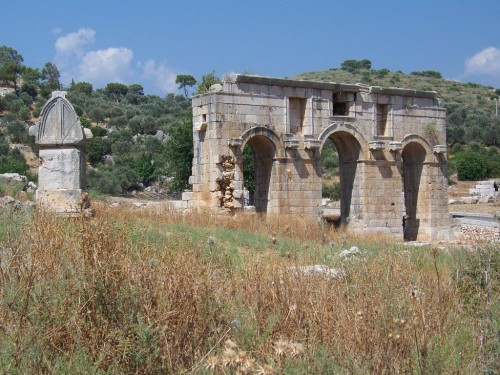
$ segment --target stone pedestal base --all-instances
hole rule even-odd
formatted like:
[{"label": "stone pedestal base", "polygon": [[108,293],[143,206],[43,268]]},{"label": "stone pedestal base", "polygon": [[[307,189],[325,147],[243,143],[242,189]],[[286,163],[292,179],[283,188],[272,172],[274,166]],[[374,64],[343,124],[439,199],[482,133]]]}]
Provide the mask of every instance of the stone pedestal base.
[{"label": "stone pedestal base", "polygon": [[55,212],[62,215],[75,216],[80,214],[80,209],[79,202],[81,199],[82,193],[82,189],[60,189],[56,190],[37,190],[36,197],[37,203],[45,209]]}]

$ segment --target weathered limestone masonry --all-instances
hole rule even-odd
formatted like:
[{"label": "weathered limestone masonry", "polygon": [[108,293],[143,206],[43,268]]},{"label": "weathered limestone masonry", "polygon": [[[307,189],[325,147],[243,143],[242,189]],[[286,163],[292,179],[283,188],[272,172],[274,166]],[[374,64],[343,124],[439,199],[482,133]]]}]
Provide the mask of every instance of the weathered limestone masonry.
[{"label": "weathered limestone masonry", "polygon": [[85,150],[86,138],[91,137],[91,133],[85,132],[81,125],[74,109],[70,103],[65,97],[66,92],[60,91],[54,91],[50,100],[43,107],[40,117],[36,139],[39,148],[39,171],[38,178],[39,188],[37,192],[37,203],[48,209],[61,214],[77,214],[82,208],[82,190],[86,185]]},{"label": "weathered limestone masonry", "polygon": [[241,211],[244,207],[242,153],[246,144],[252,148],[255,162],[255,190],[251,203],[257,212],[303,215],[316,215],[321,204],[322,183],[321,150],[327,139],[333,140],[339,156],[341,185],[341,221],[354,230],[383,232],[396,237],[410,240],[448,237],[450,223],[447,202],[445,109],[440,108],[435,92],[420,92],[411,90],[344,84],[289,80],[243,75],[238,75],[234,79],[212,87],[211,92],[193,98],[194,140],[194,156],[191,180],[192,192],[185,192],[183,196],[187,208],[207,207],[233,212]]}]

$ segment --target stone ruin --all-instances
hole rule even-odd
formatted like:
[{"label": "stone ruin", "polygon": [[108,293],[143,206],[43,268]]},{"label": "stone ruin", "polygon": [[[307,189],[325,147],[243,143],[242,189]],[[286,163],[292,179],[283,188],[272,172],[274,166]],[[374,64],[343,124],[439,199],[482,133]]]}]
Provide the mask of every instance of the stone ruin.
[{"label": "stone ruin", "polygon": [[191,180],[192,190],[183,194],[184,207],[189,210],[204,207],[218,211],[233,213],[242,212],[245,208],[243,164],[243,151],[246,145],[251,147],[254,158],[255,189],[250,203],[257,213],[288,214],[310,216],[317,215],[321,209],[322,191],[321,151],[326,141],[331,139],[339,155],[340,191],[340,222],[356,232],[375,231],[406,240],[448,239],[450,223],[447,203],[446,112],[440,105],[436,92],[369,86],[358,84],[344,84],[278,79],[238,74],[234,79],[212,87],[211,92],[193,97],[193,120],[194,154]]},{"label": "stone ruin", "polygon": [[50,100],[44,106],[41,112],[39,125],[34,129],[30,129],[30,133],[36,133],[36,142],[39,146],[39,158],[38,187],[36,198],[37,203],[47,209],[61,214],[70,215],[77,214],[88,207],[88,196],[83,191],[86,186],[86,164],[85,153],[86,139],[92,137],[91,132],[81,126],[79,119],[73,107],[65,97],[66,91],[54,91]]}]

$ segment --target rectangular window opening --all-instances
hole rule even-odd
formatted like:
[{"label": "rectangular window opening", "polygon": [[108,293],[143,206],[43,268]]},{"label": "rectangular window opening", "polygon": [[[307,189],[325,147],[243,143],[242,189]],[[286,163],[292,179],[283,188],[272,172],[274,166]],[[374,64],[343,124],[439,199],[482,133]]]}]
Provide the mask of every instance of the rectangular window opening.
[{"label": "rectangular window opening", "polygon": [[387,136],[388,129],[387,128],[388,106],[387,104],[377,104],[376,107],[376,118],[377,134],[375,135],[382,136]]},{"label": "rectangular window opening", "polygon": [[349,107],[347,99],[347,95],[344,93],[342,93],[337,92],[332,94],[332,115],[335,116],[348,116],[349,114]]},{"label": "rectangular window opening", "polygon": [[306,116],[305,117],[307,99],[305,98],[289,97],[289,132],[293,134],[302,134],[303,129]]}]

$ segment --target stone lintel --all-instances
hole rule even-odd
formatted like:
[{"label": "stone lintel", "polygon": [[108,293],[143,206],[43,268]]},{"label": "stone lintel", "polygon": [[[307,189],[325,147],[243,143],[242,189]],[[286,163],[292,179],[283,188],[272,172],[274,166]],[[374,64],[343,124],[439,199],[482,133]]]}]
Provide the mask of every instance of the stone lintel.
[{"label": "stone lintel", "polygon": [[327,83],[323,82],[296,80],[275,78],[253,75],[237,75],[234,81],[236,83],[244,83],[287,87],[308,88],[347,92],[358,92],[368,88],[369,92],[373,94],[379,94],[397,96],[405,96],[437,99],[437,92],[433,91],[422,91],[400,88],[384,88],[376,86],[368,86],[356,84],[347,84],[331,82]]},{"label": "stone lintel", "polygon": [[344,84],[331,82],[329,83],[313,81],[309,81],[285,79],[274,78],[254,75],[237,75],[234,82],[237,83],[245,83],[286,87],[307,88],[320,89],[324,89],[336,91],[348,91],[355,92],[359,91],[359,86],[351,84]]},{"label": "stone lintel", "polygon": [[330,122],[355,122],[356,120],[356,118],[351,116],[342,116],[336,115],[334,116],[330,116],[329,118]]},{"label": "stone lintel", "polygon": [[371,86],[369,90],[370,94],[378,94],[396,96],[403,96],[416,97],[433,99],[437,99],[437,91],[421,91],[409,89],[399,88],[394,88],[392,87],[388,88],[384,88],[376,86]]}]

